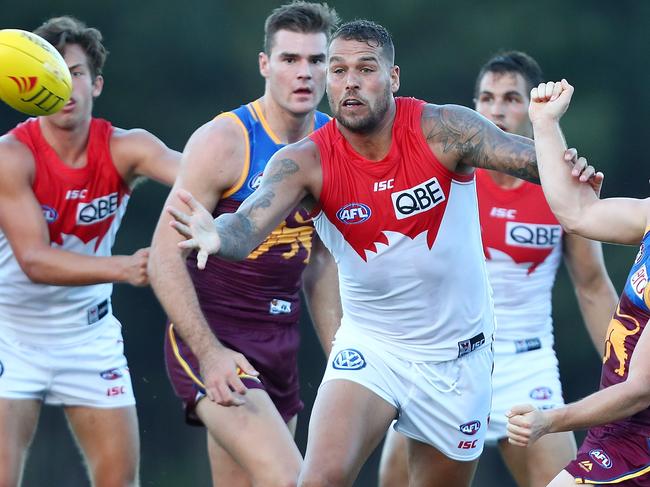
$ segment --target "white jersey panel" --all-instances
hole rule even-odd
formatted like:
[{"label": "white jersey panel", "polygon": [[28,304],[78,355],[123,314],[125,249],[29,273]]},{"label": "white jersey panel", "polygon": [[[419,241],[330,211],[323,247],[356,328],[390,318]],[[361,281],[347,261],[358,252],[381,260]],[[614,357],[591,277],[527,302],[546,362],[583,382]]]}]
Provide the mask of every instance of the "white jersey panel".
[{"label": "white jersey panel", "polygon": [[[33,283],[21,269],[4,234],[0,230],[0,329],[22,342],[43,345],[52,344],[65,345],[83,342],[100,332],[101,324],[111,316],[110,299],[112,288],[112,283],[83,286],[56,286]],[[92,256],[110,256],[115,237],[128,203],[129,195],[124,195],[108,230],[99,243],[96,238],[85,243],[75,235],[62,235],[63,245],[51,244],[55,248]],[[105,302],[101,310],[96,307]]]},{"label": "white jersey panel", "polygon": [[560,244],[553,248],[549,256],[530,273],[531,263],[517,263],[507,254],[497,249],[489,248],[491,259],[487,261],[487,270],[494,294],[495,315],[498,325],[498,332],[495,337],[495,341],[514,341],[537,337],[545,341],[553,339],[552,312],[552,291],[556,276],[562,257],[562,245]]},{"label": "white jersey panel", "polygon": [[322,211],[314,220],[317,232],[338,263],[340,288],[343,308],[342,329],[353,326],[358,334],[367,334],[389,346],[397,356],[414,361],[441,361],[453,359],[467,352],[466,347],[471,339],[482,334],[486,342],[491,341],[494,328],[491,294],[483,255],[474,182],[452,181],[447,205],[435,242],[430,250],[427,244],[427,232],[420,233],[413,239],[399,232],[384,232],[389,245],[377,244],[377,252],[366,251],[364,261]]}]

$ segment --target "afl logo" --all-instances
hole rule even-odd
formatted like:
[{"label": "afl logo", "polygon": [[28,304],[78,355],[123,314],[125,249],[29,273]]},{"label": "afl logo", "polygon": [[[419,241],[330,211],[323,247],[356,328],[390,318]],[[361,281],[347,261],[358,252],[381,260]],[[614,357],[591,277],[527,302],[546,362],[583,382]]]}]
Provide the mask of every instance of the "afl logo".
[{"label": "afl logo", "polygon": [[589,451],[589,455],[597,464],[606,469],[611,469],[613,465],[613,462],[609,456],[603,450],[599,449],[593,449]]},{"label": "afl logo", "polygon": [[101,372],[100,377],[105,380],[115,380],[122,377],[123,376],[119,369],[110,369]]},{"label": "afl logo", "polygon": [[333,368],[339,370],[359,370],[365,367],[366,363],[364,357],[359,351],[352,349],[346,349],[339,352],[332,361]]},{"label": "afl logo", "polygon": [[58,215],[57,211],[53,208],[49,206],[45,205],[41,205],[43,215],[48,224],[52,223],[57,220],[58,216]]},{"label": "afl logo", "polygon": [[259,172],[259,173],[254,176],[254,177],[250,179],[248,185],[251,190],[255,191],[260,186],[263,175],[263,172]]},{"label": "afl logo", "polygon": [[538,387],[530,391],[529,395],[532,399],[537,400],[547,400],[551,398],[553,394],[552,390],[548,387]]},{"label": "afl logo", "polygon": [[369,219],[372,213],[370,207],[362,203],[349,203],[337,211],[336,216],[342,222],[346,224],[356,224],[364,222]]},{"label": "afl logo", "polygon": [[475,435],[480,429],[481,425],[480,421],[476,420],[460,425],[459,429],[463,433],[467,435]]}]

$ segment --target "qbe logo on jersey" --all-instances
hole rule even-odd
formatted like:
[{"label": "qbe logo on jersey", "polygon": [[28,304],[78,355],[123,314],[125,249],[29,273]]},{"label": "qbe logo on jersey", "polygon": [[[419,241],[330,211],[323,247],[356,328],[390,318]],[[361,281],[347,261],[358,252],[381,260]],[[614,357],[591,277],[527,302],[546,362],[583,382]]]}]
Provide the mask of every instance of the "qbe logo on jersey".
[{"label": "qbe logo on jersey", "polygon": [[118,192],[99,197],[89,202],[83,203],[79,203],[77,207],[77,225],[90,225],[104,220],[114,215],[118,208]]},{"label": "qbe logo on jersey", "polygon": [[506,244],[511,246],[544,249],[553,248],[559,243],[562,236],[562,229],[560,225],[523,223],[508,221],[506,224]]},{"label": "qbe logo on jersey", "polygon": [[391,196],[395,213],[397,219],[404,219],[421,213],[427,211],[444,202],[446,198],[442,189],[436,177],[431,178],[431,179],[409,189],[398,192],[392,193]]}]

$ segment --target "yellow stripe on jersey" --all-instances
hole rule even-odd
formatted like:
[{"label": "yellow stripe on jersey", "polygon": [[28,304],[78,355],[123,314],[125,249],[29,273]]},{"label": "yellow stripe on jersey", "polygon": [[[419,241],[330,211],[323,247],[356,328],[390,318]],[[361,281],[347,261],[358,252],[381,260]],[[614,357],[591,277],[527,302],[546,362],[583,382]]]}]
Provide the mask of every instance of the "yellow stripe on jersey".
[{"label": "yellow stripe on jersey", "polygon": [[168,332],[169,338],[173,353],[179,363],[190,379],[202,388],[205,389],[204,383],[195,375],[193,371],[189,365],[181,355],[180,352],[173,329],[173,323],[169,323]]},{"label": "yellow stripe on jersey", "polygon": [[245,160],[243,169],[236,183],[230,188],[225,191],[221,197],[222,200],[236,193],[242,186],[247,178],[250,167],[250,143],[248,131],[242,121],[233,112],[225,112],[214,118],[226,117],[233,119],[240,127],[244,133],[245,143]]},{"label": "yellow stripe on jersey", "polygon": [[268,136],[270,137],[275,144],[280,144],[282,143],[280,139],[273,131],[264,116],[258,99],[252,103],[252,106]]},{"label": "yellow stripe on jersey", "polygon": [[650,464],[644,468],[638,471],[627,474],[622,476],[618,478],[605,481],[601,481],[579,478],[574,478],[576,484],[604,485],[608,485],[617,484],[639,477],[647,473],[650,473]]}]

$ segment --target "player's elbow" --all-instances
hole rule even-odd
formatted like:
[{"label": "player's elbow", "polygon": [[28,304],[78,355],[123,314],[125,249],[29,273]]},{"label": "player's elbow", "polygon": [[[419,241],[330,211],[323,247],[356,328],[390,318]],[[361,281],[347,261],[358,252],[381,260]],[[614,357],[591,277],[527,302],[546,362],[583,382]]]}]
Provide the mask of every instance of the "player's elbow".
[{"label": "player's elbow", "polygon": [[584,231],[581,220],[577,214],[576,215],[564,213],[566,214],[555,213],[558,220],[562,226],[564,231],[568,234],[577,235],[582,235]]},{"label": "player's elbow", "polygon": [[17,259],[21,268],[30,281],[37,284],[47,284],[46,274],[40,252],[36,250],[30,250],[22,253]]}]

